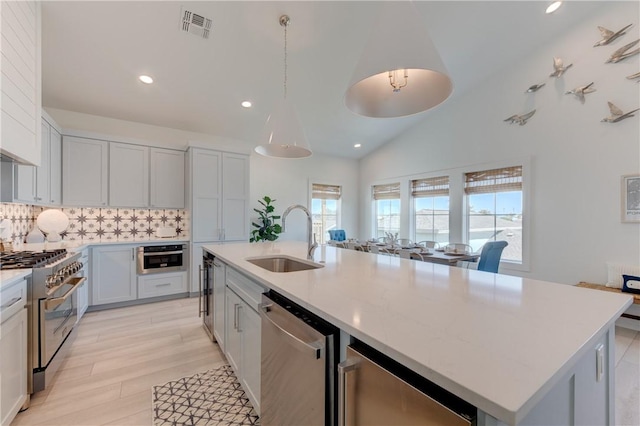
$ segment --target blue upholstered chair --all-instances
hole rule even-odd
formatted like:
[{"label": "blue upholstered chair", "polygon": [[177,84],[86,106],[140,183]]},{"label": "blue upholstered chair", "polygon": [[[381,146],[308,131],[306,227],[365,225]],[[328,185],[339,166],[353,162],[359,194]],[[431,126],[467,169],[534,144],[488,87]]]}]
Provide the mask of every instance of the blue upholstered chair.
[{"label": "blue upholstered chair", "polygon": [[345,241],[346,239],[346,234],[344,230],[338,229],[333,229],[335,230],[330,230],[328,231],[330,239],[330,240],[337,241]]},{"label": "blue upholstered chair", "polygon": [[507,245],[509,244],[505,241],[486,242],[482,248],[480,257],[478,263],[477,269],[483,271],[497,273],[498,271],[501,255],[504,249]]}]

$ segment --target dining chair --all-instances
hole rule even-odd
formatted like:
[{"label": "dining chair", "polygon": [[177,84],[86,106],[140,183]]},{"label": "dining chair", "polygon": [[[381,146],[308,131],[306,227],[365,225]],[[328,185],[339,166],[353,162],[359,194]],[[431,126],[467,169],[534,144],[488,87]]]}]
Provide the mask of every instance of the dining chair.
[{"label": "dining chair", "polygon": [[415,252],[411,252],[410,254],[410,258],[414,260],[424,261],[425,260],[424,257],[421,253]]},{"label": "dining chair", "polygon": [[402,246],[409,246],[409,245],[413,244],[412,240],[404,238],[399,238],[396,243]]},{"label": "dining chair", "polygon": [[401,249],[397,251],[400,258],[411,259],[411,250],[405,249]]},{"label": "dining chair", "polygon": [[418,244],[426,248],[432,249],[436,249],[440,248],[440,244],[437,242],[435,241],[425,240],[417,243]]},{"label": "dining chair", "polygon": [[369,248],[369,252],[371,253],[378,254],[380,253],[380,249],[379,246],[374,245],[370,245]]},{"label": "dining chair", "polygon": [[501,256],[504,249],[508,244],[506,241],[494,241],[485,243],[482,249],[478,263],[477,269],[483,271],[496,273],[498,272]]},{"label": "dining chair", "polygon": [[340,229],[334,229],[332,230],[328,230],[330,240],[337,241],[345,241],[346,239],[346,233],[344,230]]}]

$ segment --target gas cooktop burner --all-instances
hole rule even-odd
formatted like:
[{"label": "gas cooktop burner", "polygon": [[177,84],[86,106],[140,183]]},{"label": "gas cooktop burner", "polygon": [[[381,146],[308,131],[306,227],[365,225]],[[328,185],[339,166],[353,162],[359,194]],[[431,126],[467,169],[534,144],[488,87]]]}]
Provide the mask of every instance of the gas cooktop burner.
[{"label": "gas cooktop burner", "polygon": [[54,250],[47,250],[36,252],[31,251],[13,252],[0,252],[0,269],[5,270],[16,269],[37,268],[45,266],[65,257],[67,252],[67,249],[58,249]]}]

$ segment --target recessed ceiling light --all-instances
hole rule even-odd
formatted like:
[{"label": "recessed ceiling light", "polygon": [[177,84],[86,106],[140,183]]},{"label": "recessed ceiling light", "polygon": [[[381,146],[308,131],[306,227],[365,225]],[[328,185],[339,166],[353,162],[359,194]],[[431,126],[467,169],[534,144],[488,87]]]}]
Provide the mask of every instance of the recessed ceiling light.
[{"label": "recessed ceiling light", "polygon": [[140,77],[139,75],[139,80],[144,83],[146,84],[150,84],[153,83],[153,78],[147,75],[141,75]]},{"label": "recessed ceiling light", "polygon": [[550,14],[556,11],[562,4],[562,2],[560,1],[555,1],[548,6],[546,10],[546,14]]},{"label": "recessed ceiling light", "polygon": [[250,108],[252,105],[253,104],[249,101],[243,101],[241,104],[242,107],[246,108]]},{"label": "recessed ceiling light", "polygon": [[354,143],[354,148],[360,148],[361,146],[361,144],[359,143],[355,144]]}]

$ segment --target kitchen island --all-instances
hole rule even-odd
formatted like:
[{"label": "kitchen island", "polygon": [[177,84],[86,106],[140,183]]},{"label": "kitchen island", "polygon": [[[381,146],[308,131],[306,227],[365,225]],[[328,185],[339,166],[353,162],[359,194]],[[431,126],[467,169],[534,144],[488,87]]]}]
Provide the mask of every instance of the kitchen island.
[{"label": "kitchen island", "polygon": [[229,266],[265,287],[272,289],[333,324],[349,335],[371,346],[478,408],[478,424],[614,424],[614,322],[632,302],[630,296],[593,292],[571,286],[324,246],[315,250],[314,261],[325,266],[318,269],[285,273],[270,272],[247,261],[251,257],[283,255],[306,259],[307,244],[299,242],[210,245],[203,247]]}]

